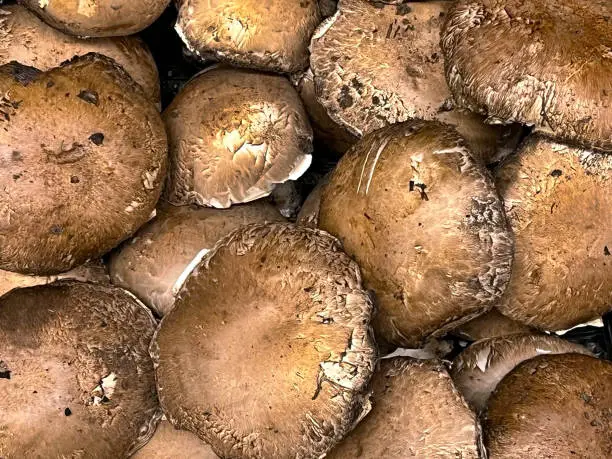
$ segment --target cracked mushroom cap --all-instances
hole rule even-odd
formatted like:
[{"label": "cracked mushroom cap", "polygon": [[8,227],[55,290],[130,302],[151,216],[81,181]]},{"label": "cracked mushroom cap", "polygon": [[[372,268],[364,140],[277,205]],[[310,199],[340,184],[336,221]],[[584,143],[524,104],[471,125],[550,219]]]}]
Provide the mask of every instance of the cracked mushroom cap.
[{"label": "cracked mushroom cap", "polygon": [[440,335],[492,308],[503,292],[509,277],[512,257],[512,241],[504,216],[502,203],[484,166],[473,158],[464,142],[453,128],[436,122],[412,121],[386,127],[366,136],[340,160],[322,194],[319,217],[319,227],[338,237],[348,253],[361,267],[366,287],[376,293],[379,311],[373,323],[379,339],[401,347],[418,347],[427,337]]},{"label": "cracked mushroom cap", "polygon": [[520,322],[511,319],[501,314],[496,307],[490,311],[477,317],[453,330],[452,334],[460,338],[470,341],[477,341],[483,339],[492,338],[510,335],[529,333],[535,330]]},{"label": "cracked mushroom cap", "polygon": [[294,73],[305,69],[308,65],[308,47],[310,39],[321,18],[317,0],[268,0],[264,2],[253,0],[218,0],[212,3],[208,0],[182,0],[179,4],[179,12],[175,29],[190,52],[204,60],[216,60],[237,66],[246,67],[267,71]]},{"label": "cracked mushroom cap", "polygon": [[418,360],[402,357],[381,360],[370,385],[372,392],[372,410],[343,441],[326,456],[330,459],[365,458],[449,457],[478,458],[481,441],[481,428],[476,416],[468,407],[455,387],[444,365],[435,361]]},{"label": "cracked mushroom cap", "polygon": [[526,457],[549,458],[571,457],[594,458],[610,457],[612,449],[612,362],[580,354],[540,355],[519,365],[501,381],[490,400],[483,425],[485,433],[485,444],[491,458],[522,459]]},{"label": "cracked mushroom cap", "polygon": [[70,281],[61,281],[53,284],[13,290],[0,298],[0,414],[0,456],[8,458],[35,457],[126,457],[149,439],[160,416],[155,389],[154,370],[148,349],[156,324],[149,311],[124,290],[108,286]]},{"label": "cracked mushroom cap", "polygon": [[181,207],[163,205],[159,207],[157,217],[136,233],[135,237],[127,242],[110,257],[109,269],[113,283],[134,293],[148,306],[161,316],[169,312],[173,306],[176,295],[190,272],[208,251],[213,248],[217,241],[240,226],[253,223],[280,222],[285,220],[271,204],[260,201],[244,205],[234,206],[229,209],[220,209]]},{"label": "cracked mushroom cap", "polygon": [[191,203],[225,209],[233,204],[249,202],[269,195],[276,184],[299,178],[309,168],[312,158],[312,132],[308,119],[298,95],[287,79],[281,76],[236,69],[215,67],[197,75],[184,87],[164,113],[170,144],[170,171],[165,192],[169,202],[178,205]]},{"label": "cracked mushroom cap", "polygon": [[568,147],[533,135],[527,139],[517,154],[509,158],[496,172],[496,183],[505,204],[507,217],[515,238],[514,262],[507,293],[498,306],[501,313],[513,319],[544,330],[562,330],[586,322],[612,309],[612,172],[612,156]]},{"label": "cracked mushroom cap", "polygon": [[478,412],[484,410],[488,399],[500,381],[514,368],[522,362],[540,355],[549,354],[571,353],[592,354],[582,346],[551,335],[522,334],[485,339],[477,341],[456,357],[452,365],[451,375],[457,387],[471,406]]},{"label": "cracked mushroom cap", "polygon": [[145,44],[138,37],[132,37],[82,40],[63,33],[47,25],[26,8],[16,5],[8,5],[0,8],[0,66],[13,61],[45,71],[56,67],[75,56],[95,52],[114,59],[143,88],[145,93],[155,105],[160,106],[160,86],[157,68],[152,56]]},{"label": "cracked mushroom cap", "polygon": [[83,37],[103,37],[124,36],[138,33],[150,25],[159,17],[169,4],[171,0],[18,0],[48,24],[61,31],[68,34]]},{"label": "cracked mushroom cap", "polygon": [[144,447],[131,457],[131,459],[219,459],[210,446],[205,443],[192,433],[187,431],[175,429],[169,421],[162,420],[158,425],[152,438]]},{"label": "cracked mushroom cap", "polygon": [[368,408],[366,389],[374,368],[375,348],[369,325],[373,307],[366,292],[362,289],[359,268],[342,250],[338,241],[322,231],[285,224],[243,226],[221,240],[190,275],[179,294],[175,307],[162,321],[151,346],[151,354],[154,358],[161,405],[168,419],[178,428],[191,431],[210,444],[218,456],[254,458],[320,457],[343,438]]},{"label": "cracked mushroom cap", "polygon": [[612,13],[610,0],[577,0],[528,2],[521,0],[460,0],[449,12],[442,39],[442,46],[446,60],[446,76],[456,101],[463,106],[502,122],[518,122],[531,125],[561,141],[575,142],[587,147],[612,151],[612,23],[609,19]]},{"label": "cracked mushroom cap", "polygon": [[140,87],[112,60],[101,55],[87,54],[45,73],[14,63],[0,66],[0,269],[29,274],[46,275],[67,271],[89,260],[100,257],[136,231],[150,216],[160,195],[162,182],[165,175],[167,146],[163,123],[157,110],[144,95]]}]

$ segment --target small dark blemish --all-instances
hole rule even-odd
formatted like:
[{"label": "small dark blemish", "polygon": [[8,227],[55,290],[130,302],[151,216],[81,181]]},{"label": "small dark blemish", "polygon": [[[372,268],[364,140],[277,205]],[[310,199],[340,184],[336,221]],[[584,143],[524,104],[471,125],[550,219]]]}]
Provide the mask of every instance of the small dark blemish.
[{"label": "small dark blemish", "polygon": [[334,323],[334,319],[330,317],[326,318],[323,318],[322,321],[323,324],[332,324]]},{"label": "small dark blemish", "polygon": [[354,101],[352,97],[349,92],[350,90],[348,86],[344,85],[341,89],[341,93],[339,99],[338,97],[338,102],[341,108],[345,109],[350,107],[353,105]]},{"label": "small dark blemish", "polygon": [[404,15],[409,13],[413,10],[412,9],[408,4],[398,4],[396,7],[396,15]]},{"label": "small dark blemish", "polygon": [[50,88],[54,86],[55,85],[54,81],[50,80],[49,80],[46,85],[47,88]]},{"label": "small dark blemish", "polygon": [[81,90],[79,94],[78,95],[79,98],[89,103],[97,106],[99,103],[99,99],[98,94],[97,92],[92,90],[87,89],[85,90]]},{"label": "small dark blemish", "polygon": [[89,138],[89,140],[93,143],[98,146],[102,145],[104,140],[104,134],[102,133],[93,133]]},{"label": "small dark blemish", "polygon": [[415,185],[414,181],[411,180],[409,183],[409,191],[414,191],[414,187]]},{"label": "small dark blemish", "polygon": [[561,170],[557,169],[551,171],[550,175],[556,178],[562,176],[563,172]]},{"label": "small dark blemish", "polygon": [[20,173],[18,174],[13,174],[12,178],[14,179],[12,180],[16,180],[15,181],[22,177],[22,174]]},{"label": "small dark blemish", "polygon": [[63,229],[61,226],[57,225],[53,225],[50,229],[50,233],[58,235],[63,233]]},{"label": "small dark blemish", "polygon": [[70,416],[72,413],[73,412],[69,409],[71,408],[65,408],[64,412],[65,416]]},{"label": "small dark blemish", "polygon": [[354,87],[359,94],[361,94],[363,90],[364,85],[356,78],[358,77],[354,77],[351,81],[352,86]]},{"label": "small dark blemish", "polygon": [[0,361],[0,379],[11,379],[11,372],[6,364],[2,361]]},{"label": "small dark blemish", "polygon": [[371,219],[373,218],[366,213],[362,214],[369,220],[373,220]]},{"label": "small dark blemish", "polygon": [[604,255],[606,256],[610,256],[611,254],[611,253],[608,247],[606,246],[604,246]]},{"label": "small dark blemish", "polygon": [[80,181],[80,179],[76,176],[71,176],[70,182],[74,184],[78,184]]}]

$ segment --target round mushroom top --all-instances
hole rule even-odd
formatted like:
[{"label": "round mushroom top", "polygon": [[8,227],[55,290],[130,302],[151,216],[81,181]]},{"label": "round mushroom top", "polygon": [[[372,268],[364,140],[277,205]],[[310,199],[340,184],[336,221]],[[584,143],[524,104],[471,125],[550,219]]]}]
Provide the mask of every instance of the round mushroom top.
[{"label": "round mushroom top", "polygon": [[71,281],[61,281],[53,284],[13,290],[0,298],[0,409],[0,456],[8,458],[27,457],[126,457],[148,440],[159,417],[158,403],[155,391],[154,370],[148,349],[156,324],[148,310],[125,291],[109,286]]},{"label": "round mushroom top", "polygon": [[131,457],[133,459],[218,459],[218,456],[213,452],[211,447],[196,436],[190,432],[176,429],[169,422],[164,420],[158,424],[157,428],[154,435],[148,443]]},{"label": "round mushroom top", "polygon": [[376,352],[369,325],[373,307],[362,286],[358,267],[342,250],[336,239],[321,231],[288,224],[246,225],[223,238],[190,275],[179,295],[174,308],[162,321],[150,349],[155,362],[160,401],[168,419],[177,427],[191,431],[210,444],[218,456],[251,458],[318,457],[323,455],[345,435],[368,408],[366,386],[372,374]]},{"label": "round mushroom top", "polygon": [[412,121],[387,127],[366,136],[341,159],[324,189],[320,206],[319,227],[339,237],[348,254],[358,262],[362,270],[366,287],[375,291],[379,308],[374,324],[379,339],[401,347],[418,347],[424,339],[433,334],[440,335],[490,309],[498,300],[504,290],[509,277],[512,257],[512,242],[499,197],[485,167],[474,159],[455,129],[437,122]]},{"label": "round mushroom top", "polygon": [[508,158],[496,172],[497,185],[505,204],[507,217],[515,238],[514,262],[507,293],[498,306],[501,312],[511,318],[544,330],[562,330],[586,322],[612,309],[612,172],[612,156],[568,147],[533,135],[522,146],[518,153]]},{"label": "round mushroom top", "polygon": [[446,368],[439,362],[401,358],[381,359],[370,385],[372,392],[372,410],[343,441],[325,457],[332,459],[365,457],[369,458],[444,457],[479,458],[480,430],[476,415],[471,411],[455,388]]},{"label": "round mushroom top", "polygon": [[124,36],[138,33],[150,25],[159,17],[169,4],[171,0],[19,0],[19,3],[24,5],[32,11],[48,24],[65,33],[82,37],[101,37]]},{"label": "round mushroom top", "polygon": [[482,411],[486,406],[487,400],[498,384],[511,370],[524,361],[540,355],[567,353],[592,354],[582,346],[562,339],[555,336],[542,334],[519,334],[506,336],[480,340],[470,346],[455,358],[451,373],[453,380],[469,404],[477,411]]},{"label": "round mushroom top", "polygon": [[165,193],[169,202],[180,205],[189,203],[226,209],[232,204],[248,202],[269,195],[276,184],[299,178],[310,165],[312,158],[312,131],[298,94],[285,77],[229,68],[212,68],[197,75],[184,87],[164,113],[170,144],[170,170]]},{"label": "round mushroom top", "polygon": [[140,84],[151,101],[160,107],[160,86],[157,68],[152,56],[144,43],[138,37],[132,37],[82,40],[63,33],[47,25],[26,8],[18,5],[7,5],[0,8],[0,66],[13,61],[45,71],[56,67],[75,56],[95,52],[111,58],[124,68],[136,82]]},{"label": "round mushroom top", "polygon": [[502,458],[516,459],[528,457],[569,457],[600,458],[609,457],[612,450],[612,389],[612,362],[580,354],[541,355],[522,363],[502,380],[489,401],[484,425],[485,431],[485,444],[491,458]]},{"label": "round mushroom top", "polygon": [[101,55],[89,54],[44,73],[15,63],[0,67],[0,242],[0,269],[31,274],[50,274],[67,271],[91,259],[99,258],[133,233],[148,220],[160,195],[162,182],[165,175],[167,146],[163,123],[157,110],[144,96],[140,87],[112,60]]},{"label": "round mushroom top", "polygon": [[160,316],[164,316],[173,307],[175,298],[189,273],[208,251],[213,248],[218,240],[240,226],[251,223],[280,222],[285,220],[272,205],[264,202],[255,202],[250,204],[234,206],[229,209],[218,209],[183,207],[165,205],[159,206],[156,218],[136,233],[135,237],[128,241],[110,257],[109,266],[112,282],[131,291]]},{"label": "round mushroom top", "polygon": [[534,329],[522,323],[511,319],[501,314],[496,307],[490,311],[475,318],[453,330],[452,334],[468,341],[477,341],[483,339],[492,338],[517,334],[530,333]]},{"label": "round mushroom top", "polygon": [[576,142],[586,146],[612,151],[612,23],[609,19],[612,14],[611,3],[607,0],[584,1],[580,0],[542,0],[535,2],[519,0],[460,0],[449,12],[442,39],[442,46],[446,60],[447,79],[456,101],[461,105],[503,122],[518,122],[536,126],[537,130],[545,132],[562,141]]},{"label": "round mushroom top", "polygon": [[317,0],[267,0],[263,2],[256,0],[217,0],[212,3],[208,0],[183,0],[179,5],[178,19],[175,28],[188,50],[203,60],[214,59],[234,65],[269,71],[292,73],[304,70],[308,65],[308,46],[312,35],[320,20],[320,14]]}]

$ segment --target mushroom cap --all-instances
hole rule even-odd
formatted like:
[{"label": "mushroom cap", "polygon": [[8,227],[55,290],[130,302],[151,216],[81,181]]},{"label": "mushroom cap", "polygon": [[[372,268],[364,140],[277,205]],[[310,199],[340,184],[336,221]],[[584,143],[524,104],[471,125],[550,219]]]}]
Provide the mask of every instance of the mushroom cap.
[{"label": "mushroom cap", "polygon": [[299,178],[310,165],[312,158],[312,131],[305,111],[297,93],[285,77],[229,68],[213,68],[197,75],[184,87],[164,113],[170,144],[170,171],[165,194],[172,204],[195,204],[223,208],[235,203],[244,203],[269,195],[275,184]]},{"label": "mushroom cap", "polygon": [[0,298],[0,361],[5,376],[0,379],[0,398],[2,402],[0,421],[0,457],[79,457],[85,454],[89,457],[126,457],[148,440],[160,415],[156,396],[153,364],[147,350],[156,325],[149,311],[126,292],[115,287],[71,281],[62,281],[47,285],[14,290]]},{"label": "mushroom cap", "polygon": [[285,220],[271,204],[260,201],[245,205],[234,206],[229,209],[218,209],[183,207],[164,205],[159,207],[157,217],[137,232],[134,238],[124,243],[121,248],[112,255],[109,262],[109,268],[111,279],[114,284],[130,290],[159,315],[163,316],[172,309],[176,295],[189,273],[208,251],[213,248],[218,240],[240,226],[251,223],[280,222]]},{"label": "mushroom cap", "polygon": [[169,4],[171,0],[17,0],[32,11],[48,24],[64,33],[84,37],[102,37],[123,36],[138,33],[150,25],[159,17]]},{"label": "mushroom cap", "polygon": [[496,183],[505,204],[507,217],[515,238],[514,262],[507,293],[498,306],[501,313],[513,319],[544,330],[561,330],[589,321],[612,308],[612,209],[612,156],[572,148],[552,142],[537,136],[527,138],[517,154],[510,157],[496,172]]},{"label": "mushroom cap", "polygon": [[591,355],[589,351],[582,346],[551,335],[540,334],[518,334],[481,340],[470,346],[455,358],[451,372],[452,377],[457,387],[471,406],[478,411],[484,410],[488,399],[499,383],[512,369],[522,362],[537,356],[546,354],[579,353]]},{"label": "mushroom cap", "polygon": [[488,409],[484,423],[485,435],[485,444],[491,458],[500,457],[514,459],[529,457],[547,458],[562,457],[607,458],[612,450],[612,389],[612,363],[589,356],[577,354],[559,354],[538,356],[519,365],[501,381],[488,403]]},{"label": "mushroom cap", "polygon": [[452,334],[468,341],[477,341],[483,339],[492,338],[510,335],[529,333],[535,330],[520,322],[511,319],[501,314],[497,308],[493,308],[492,310],[475,318],[453,330]]},{"label": "mushroom cap", "polygon": [[561,3],[556,0],[529,2],[521,0],[460,0],[450,9],[442,38],[442,47],[446,61],[446,72],[448,83],[458,104],[502,122],[518,122],[534,126],[562,141],[576,142],[582,145],[612,151],[612,40],[611,3],[607,0],[565,0]]},{"label": "mushroom cap", "polygon": [[329,173],[322,177],[309,194],[303,204],[298,214],[296,223],[299,225],[313,228],[317,228],[319,224],[319,218],[321,199],[325,185],[329,182],[330,173]]},{"label": "mushroom cap", "polygon": [[133,459],[218,459],[218,456],[213,452],[211,447],[202,441],[196,436],[190,432],[175,429],[170,422],[164,420],[158,424],[154,435],[148,443],[131,457]]},{"label": "mushroom cap", "polygon": [[366,458],[447,457],[478,458],[481,428],[476,416],[468,407],[456,389],[444,365],[435,361],[418,360],[402,357],[381,360],[370,384],[372,392],[372,410],[343,441],[326,456],[330,459],[362,457]]},{"label": "mushroom cap", "polygon": [[0,269],[30,274],[44,275],[67,271],[91,259],[99,258],[133,233],[148,220],[159,197],[166,168],[167,143],[163,123],[157,110],[143,94],[141,88],[112,60],[101,55],[87,54],[45,73],[14,63],[0,67],[0,125]]},{"label": "mushroom cap", "polygon": [[110,38],[82,40],[63,33],[47,25],[26,8],[18,5],[7,5],[0,8],[0,66],[13,61],[45,71],[56,67],[75,56],[95,52],[114,59],[143,88],[145,93],[153,103],[160,107],[160,87],[158,71],[154,60],[145,43],[137,37]]},{"label": "mushroom cap", "polygon": [[366,136],[341,159],[324,189],[320,206],[319,227],[340,238],[346,251],[361,267],[366,287],[375,291],[379,311],[373,322],[378,338],[401,347],[417,347],[430,335],[438,336],[492,308],[503,292],[509,277],[512,257],[512,241],[504,216],[502,203],[484,166],[473,159],[463,140],[453,128],[437,122],[411,121],[384,128]]},{"label": "mushroom cap", "polygon": [[189,0],[180,3],[177,23],[175,28],[188,50],[203,60],[213,59],[238,66],[254,68],[262,70],[291,73],[303,70],[308,66],[308,45],[311,37],[320,20],[320,15],[317,0],[268,0],[264,2],[253,0],[216,0],[213,5],[209,0]]},{"label": "mushroom cap", "polygon": [[376,352],[369,324],[373,306],[361,285],[359,268],[342,250],[338,241],[322,231],[286,224],[244,226],[222,239],[190,275],[179,294],[174,309],[164,317],[151,346],[151,354],[154,358],[160,402],[167,417],[176,427],[191,431],[210,444],[218,456],[255,458],[318,457],[323,455],[347,433],[368,408],[366,388],[373,371]]}]

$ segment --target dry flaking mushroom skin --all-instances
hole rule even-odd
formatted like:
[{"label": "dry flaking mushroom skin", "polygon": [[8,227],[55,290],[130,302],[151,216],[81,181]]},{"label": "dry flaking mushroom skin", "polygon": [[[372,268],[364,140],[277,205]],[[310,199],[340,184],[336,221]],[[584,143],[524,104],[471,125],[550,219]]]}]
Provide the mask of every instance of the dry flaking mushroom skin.
[{"label": "dry flaking mushroom skin", "polygon": [[485,167],[473,159],[463,140],[452,127],[435,122],[412,121],[387,127],[366,136],[341,159],[324,189],[320,206],[319,227],[340,238],[346,251],[361,267],[366,287],[375,291],[379,311],[373,322],[378,338],[401,347],[417,347],[431,334],[440,335],[492,308],[503,292],[509,278],[512,255],[512,242],[499,197]]},{"label": "dry flaking mushroom skin", "polygon": [[140,84],[151,101],[159,106],[160,102],[160,86],[157,68],[152,56],[144,43],[138,37],[109,38],[83,40],[63,33],[47,25],[26,8],[16,5],[8,5],[0,8],[0,66],[13,61],[45,71],[56,67],[75,56],[95,52],[111,58],[124,68],[136,82]]},{"label": "dry flaking mushroom skin", "polygon": [[567,353],[592,354],[582,346],[551,335],[541,334],[518,334],[516,335],[499,337],[477,341],[456,357],[452,365],[451,375],[457,387],[471,406],[479,412],[485,409],[487,401],[497,385],[511,370],[522,362],[540,355]]},{"label": "dry flaking mushroom skin", "polygon": [[308,66],[308,46],[310,38],[320,20],[320,15],[317,0],[268,0],[264,2],[253,0],[219,0],[212,3],[206,0],[182,0],[179,4],[179,14],[175,28],[188,50],[203,60],[214,59],[237,66],[255,68],[261,70],[291,73],[303,70]]},{"label": "dry flaking mushroom skin", "polygon": [[82,37],[103,37],[124,36],[138,33],[150,25],[159,17],[169,4],[171,0],[18,0],[19,3],[24,5],[37,15],[49,25],[65,33]]},{"label": "dry flaking mushroom skin", "polygon": [[157,110],[144,95],[141,88],[112,60],[101,55],[87,54],[45,73],[17,64],[8,64],[0,68],[0,269],[30,274],[44,275],[67,271],[89,259],[98,258],[132,234],[149,219],[159,197],[166,169],[167,143],[163,123]]},{"label": "dry flaking mushroom skin", "polygon": [[222,67],[208,70],[196,76],[184,87],[164,113],[170,144],[170,168],[165,195],[171,204],[195,204],[220,208],[226,208],[233,204],[252,201],[269,195],[276,184],[299,178],[311,164],[312,132],[308,119],[298,95],[287,79],[281,76]]},{"label": "dry flaking mushroom skin", "polygon": [[320,457],[343,438],[368,409],[367,384],[372,375],[376,353],[369,323],[374,308],[362,285],[358,267],[342,250],[338,241],[322,231],[285,224],[243,226],[221,240],[192,273],[181,290],[174,309],[163,319],[150,348],[155,363],[160,402],[168,419],[179,428],[192,431],[210,444],[218,456],[255,458]]},{"label": "dry flaking mushroom skin", "polygon": [[530,125],[562,141],[575,142],[588,147],[612,151],[612,23],[609,19],[612,9],[608,0],[583,1],[579,0],[526,2],[522,0],[461,0],[450,9],[442,39],[442,46],[446,60],[446,72],[448,83],[458,104],[502,122],[518,122]]},{"label": "dry flaking mushroom skin", "polygon": [[8,459],[30,457],[125,457],[149,439],[160,416],[155,390],[154,367],[147,350],[156,325],[149,311],[124,290],[108,286],[70,281],[61,281],[53,284],[13,290],[0,298],[0,359],[6,376],[0,379],[0,456]]},{"label": "dry flaking mushroom skin", "polygon": [[608,458],[612,449],[612,363],[589,356],[576,354],[540,356],[522,363],[503,379],[489,401],[486,416],[483,422],[485,433],[485,444],[491,459],[502,458],[506,459],[578,457],[585,458]]},{"label": "dry flaking mushroom skin", "polygon": [[493,308],[492,310],[471,320],[463,324],[451,332],[454,336],[471,341],[477,341],[483,339],[519,334],[529,333],[535,330],[520,322],[511,319],[501,314],[497,308]]},{"label": "dry flaking mushroom skin", "polygon": [[148,443],[131,457],[133,459],[218,459],[218,456],[213,452],[211,447],[196,436],[190,432],[175,429],[168,421],[163,420],[158,425],[154,435]]},{"label": "dry flaking mushroom skin", "polygon": [[506,294],[498,306],[500,311],[506,316],[544,330],[566,329],[602,315],[612,307],[612,177],[612,155],[600,154],[556,144],[538,136],[532,136],[526,140],[517,154],[509,158],[496,172],[497,187],[505,203],[507,217],[515,238],[514,265]]},{"label": "dry flaking mushroom skin", "polygon": [[280,222],[285,220],[272,205],[260,201],[249,204],[233,206],[229,209],[219,209],[165,206],[159,206],[157,217],[137,232],[134,238],[124,243],[110,258],[109,269],[113,283],[134,293],[148,306],[161,316],[165,315],[173,306],[176,295],[190,271],[216,243],[220,239],[241,225],[253,223]]}]

